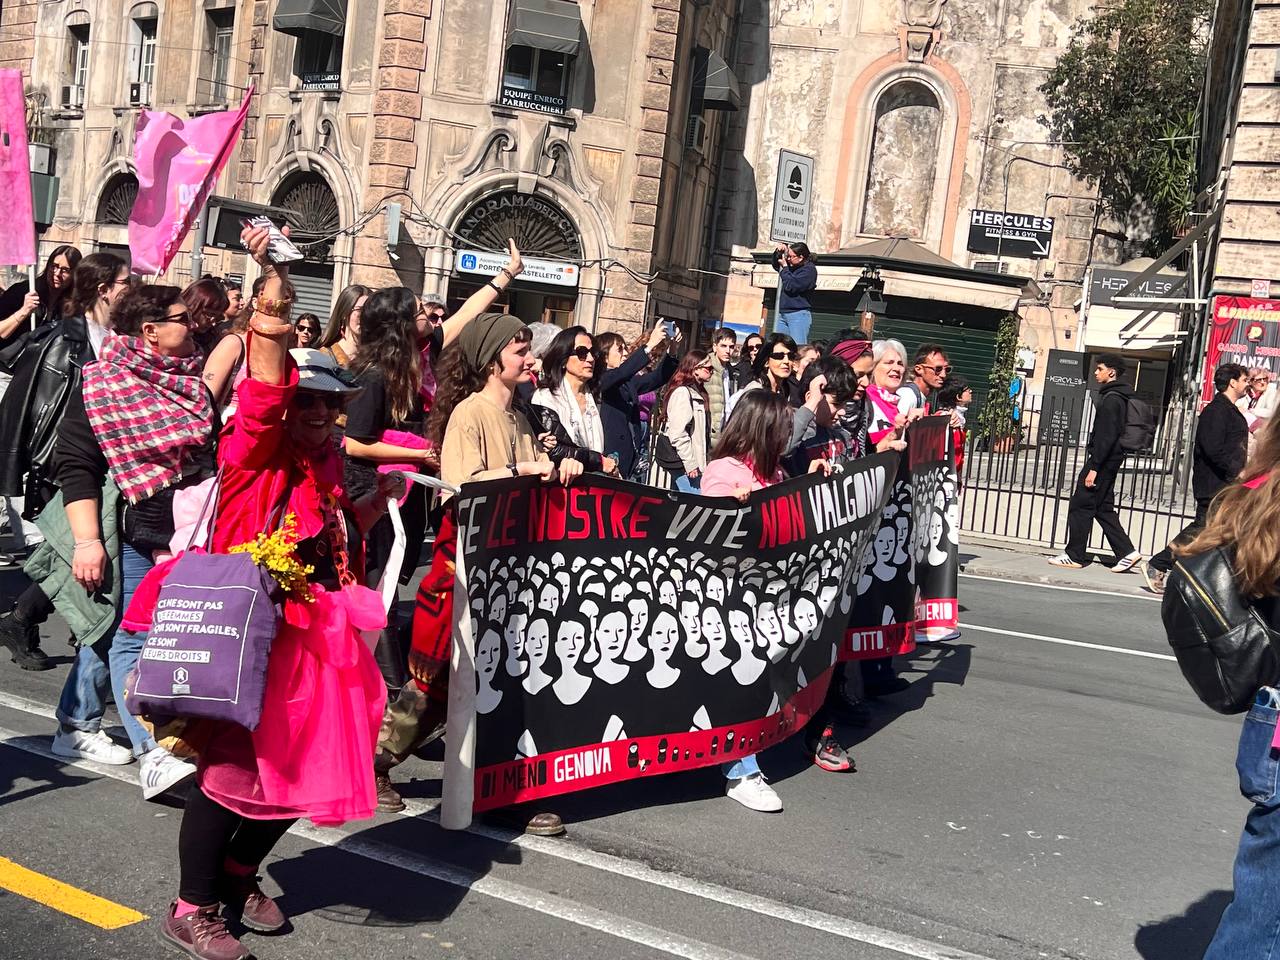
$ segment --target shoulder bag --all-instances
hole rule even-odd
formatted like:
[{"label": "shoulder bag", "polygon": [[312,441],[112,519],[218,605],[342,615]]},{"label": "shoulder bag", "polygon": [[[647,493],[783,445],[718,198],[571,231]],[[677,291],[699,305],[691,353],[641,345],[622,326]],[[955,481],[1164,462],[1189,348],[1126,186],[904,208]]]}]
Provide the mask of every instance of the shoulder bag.
[{"label": "shoulder bag", "polygon": [[[247,553],[221,554],[194,552],[189,547],[173,564],[158,592],[151,624],[126,701],[131,714],[211,719],[235,723],[251,731],[260,723],[270,649],[278,628],[280,588],[272,576]],[[199,531],[210,502],[216,502],[221,482],[221,471],[195,526]],[[267,526],[274,530],[284,506]]]},{"label": "shoulder bag", "polygon": [[1182,673],[1198,697],[1213,710],[1224,714],[1241,713],[1250,707],[1259,688],[1280,683],[1280,637],[1251,601],[1242,595],[1236,581],[1231,555],[1219,547],[1193,556],[1179,558],[1167,578],[1161,612],[1168,639]]}]

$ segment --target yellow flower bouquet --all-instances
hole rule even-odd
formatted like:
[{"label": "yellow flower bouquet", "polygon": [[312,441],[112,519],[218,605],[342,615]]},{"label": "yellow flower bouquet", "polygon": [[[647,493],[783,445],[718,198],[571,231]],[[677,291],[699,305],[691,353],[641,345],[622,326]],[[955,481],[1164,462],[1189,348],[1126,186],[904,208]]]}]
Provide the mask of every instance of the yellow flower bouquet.
[{"label": "yellow flower bouquet", "polygon": [[313,602],[314,598],[307,578],[314,572],[314,567],[302,563],[297,553],[298,536],[296,515],[286,514],[279,529],[269,535],[260,532],[253,541],[231,547],[229,553],[248,553],[254,562],[266,570],[279,584],[286,594],[297,600]]}]

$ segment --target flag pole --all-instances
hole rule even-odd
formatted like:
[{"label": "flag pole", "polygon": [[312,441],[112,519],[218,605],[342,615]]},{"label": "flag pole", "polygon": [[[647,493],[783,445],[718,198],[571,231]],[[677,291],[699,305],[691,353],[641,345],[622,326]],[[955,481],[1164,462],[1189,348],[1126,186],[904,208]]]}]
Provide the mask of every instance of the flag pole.
[{"label": "flag pole", "polygon": [[474,647],[467,582],[466,560],[461,536],[464,526],[460,519],[457,525],[459,540],[456,556],[455,578],[452,609],[452,648],[448,692],[441,816],[441,826],[448,830],[466,830],[472,822],[475,780],[474,763],[476,717],[475,708],[476,686]]}]

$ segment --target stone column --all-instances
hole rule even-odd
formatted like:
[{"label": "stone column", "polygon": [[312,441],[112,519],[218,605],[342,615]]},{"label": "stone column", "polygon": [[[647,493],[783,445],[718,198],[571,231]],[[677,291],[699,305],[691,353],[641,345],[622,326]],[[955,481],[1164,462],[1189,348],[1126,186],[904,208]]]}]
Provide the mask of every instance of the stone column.
[{"label": "stone column", "polygon": [[34,41],[38,10],[38,0],[14,0],[0,6],[0,68],[20,69],[26,78],[30,78],[32,61],[34,54]]},{"label": "stone column", "polygon": [[[419,156],[417,137],[424,129],[422,125],[422,92],[427,62],[426,30],[432,13],[432,0],[385,0],[373,111],[374,119],[363,208],[372,209],[397,192],[407,190]],[[415,256],[413,263],[401,262],[402,271],[393,270],[385,245],[385,215],[374,220],[356,243],[356,262],[352,280],[378,286],[406,284],[412,287],[421,285],[421,260]],[[407,229],[402,227],[402,262],[407,260],[403,252],[414,245]],[[396,198],[409,213],[412,209],[405,197]]]},{"label": "stone column", "polygon": [[[646,275],[653,271],[655,228],[659,200],[662,192],[663,158],[667,145],[678,34],[681,25],[680,0],[651,0],[653,15],[648,35],[645,78],[641,91],[641,128],[636,139],[634,177],[630,187],[630,214],[625,233],[625,250],[617,258],[639,274]],[[638,334],[645,317],[648,288],[624,271],[615,268],[609,271],[605,281],[606,294],[600,300],[597,330],[615,329],[626,335]]]}]

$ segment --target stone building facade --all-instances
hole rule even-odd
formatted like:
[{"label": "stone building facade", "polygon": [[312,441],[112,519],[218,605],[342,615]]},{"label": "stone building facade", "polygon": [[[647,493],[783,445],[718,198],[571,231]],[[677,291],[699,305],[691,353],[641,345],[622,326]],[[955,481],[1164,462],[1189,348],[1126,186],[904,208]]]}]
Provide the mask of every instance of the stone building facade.
[{"label": "stone building facade", "polygon": [[[1122,252],[1099,221],[1094,191],[1071,178],[1039,117],[1047,111],[1039,87],[1069,41],[1072,23],[1091,14],[1093,4],[1081,0],[743,0],[736,63],[747,106],[731,119],[715,239],[715,287],[707,303],[708,312],[749,326],[768,319],[776,279],[766,263],[779,150],[793,150],[816,159],[808,244],[819,257],[820,284],[814,337],[856,320],[866,303],[864,273],[879,274],[887,288],[882,328],[915,343],[931,332],[963,353],[967,339],[975,351],[965,371],[985,381],[983,367],[998,320],[1011,311],[1021,316],[1021,338],[1039,357],[1032,381],[1038,386],[1048,349],[1081,350],[1086,326],[1078,306],[1087,263],[1120,259]],[[975,209],[1054,219],[1051,243],[1033,254],[968,250],[971,215]],[[1022,286],[997,281],[987,270],[1027,279]]]},{"label": "stone building facade", "polygon": [[[46,244],[72,240],[85,250],[122,248],[134,190],[131,145],[139,111],[145,107],[188,116],[237,104],[251,85],[256,91],[238,153],[214,193],[282,207],[310,252],[295,272],[302,302],[321,313],[337,290],[350,282],[396,283],[461,298],[494,272],[493,258],[511,234],[538,262],[506,301],[521,317],[638,330],[641,322],[661,314],[693,324],[700,315],[719,147],[739,92],[723,58],[734,38],[731,0],[229,0],[45,0],[5,5],[0,13],[0,60],[25,71],[45,136],[55,144],[61,187],[56,220],[41,236]],[[240,254],[207,249],[199,269],[219,273],[253,272]],[[177,282],[191,276],[189,244],[169,272]],[[389,245],[388,218],[394,219],[398,204],[396,243]]]}]

